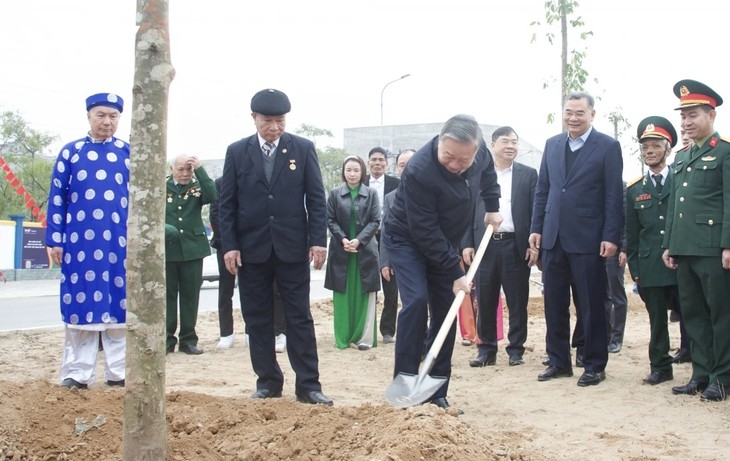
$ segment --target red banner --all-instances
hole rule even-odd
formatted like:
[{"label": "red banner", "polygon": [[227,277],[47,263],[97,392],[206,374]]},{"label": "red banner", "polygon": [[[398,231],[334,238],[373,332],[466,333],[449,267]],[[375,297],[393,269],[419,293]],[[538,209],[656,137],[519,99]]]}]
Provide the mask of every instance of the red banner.
[{"label": "red banner", "polygon": [[[19,178],[16,177],[8,163],[0,155],[0,165],[6,174],[5,177],[17,194],[23,196],[26,208],[30,209],[32,217],[44,227],[46,227],[46,216],[37,205],[36,203],[30,194],[21,183]],[[2,279],[2,273],[0,273],[0,279]]]}]

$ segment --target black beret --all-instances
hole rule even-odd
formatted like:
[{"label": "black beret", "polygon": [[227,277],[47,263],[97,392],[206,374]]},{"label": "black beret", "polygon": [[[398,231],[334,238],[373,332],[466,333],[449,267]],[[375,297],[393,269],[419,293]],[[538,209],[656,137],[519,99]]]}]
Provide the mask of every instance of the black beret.
[{"label": "black beret", "polygon": [[265,89],[258,92],[252,97],[251,104],[251,111],[254,112],[269,116],[278,116],[290,112],[291,108],[290,102],[286,94],[278,90],[272,89]]},{"label": "black beret", "polygon": [[652,138],[665,139],[669,141],[671,148],[675,146],[678,140],[676,131],[670,121],[663,117],[659,116],[652,116],[644,118],[639,124],[637,131],[637,136],[640,142],[646,139]]},{"label": "black beret", "polygon": [[708,86],[695,80],[686,79],[680,81],[675,84],[673,90],[675,95],[680,98],[680,106],[675,109],[678,110],[703,105],[708,105],[715,109],[723,103],[722,97]]}]

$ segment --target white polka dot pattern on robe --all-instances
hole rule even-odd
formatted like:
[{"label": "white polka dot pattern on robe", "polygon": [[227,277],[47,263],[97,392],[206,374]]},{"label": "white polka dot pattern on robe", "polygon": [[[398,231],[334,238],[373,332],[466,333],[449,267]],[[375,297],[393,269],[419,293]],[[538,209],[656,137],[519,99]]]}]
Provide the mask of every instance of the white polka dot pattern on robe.
[{"label": "white polka dot pattern on robe", "polygon": [[46,244],[53,246],[62,246],[64,251],[61,282],[61,313],[63,321],[70,324],[108,324],[126,321],[126,241],[128,210],[129,178],[129,144],[113,137],[110,142],[94,142],[88,137],[65,145],[56,160],[50,184]]}]

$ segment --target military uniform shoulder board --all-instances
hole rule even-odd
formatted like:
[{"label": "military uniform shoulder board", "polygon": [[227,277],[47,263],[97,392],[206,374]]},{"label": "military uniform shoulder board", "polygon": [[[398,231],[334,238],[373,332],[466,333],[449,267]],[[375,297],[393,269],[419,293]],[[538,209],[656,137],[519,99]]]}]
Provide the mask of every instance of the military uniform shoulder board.
[{"label": "military uniform shoulder board", "polygon": [[730,138],[728,137],[721,137],[720,139],[725,142],[728,143],[730,143]]},{"label": "military uniform shoulder board", "polygon": [[691,146],[691,143],[684,146],[680,149],[678,149],[675,153],[685,152],[689,150]]},{"label": "military uniform shoulder board", "polygon": [[642,175],[627,183],[627,188],[632,186],[636,184],[644,178],[644,176]]}]

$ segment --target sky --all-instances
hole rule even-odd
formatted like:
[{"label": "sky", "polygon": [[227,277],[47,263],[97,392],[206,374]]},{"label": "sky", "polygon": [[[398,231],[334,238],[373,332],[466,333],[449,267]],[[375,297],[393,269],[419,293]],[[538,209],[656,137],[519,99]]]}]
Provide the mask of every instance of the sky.
[{"label": "sky", "polygon": [[[291,133],[303,124],[331,130],[334,138],[318,140],[318,146],[342,147],[344,128],[378,126],[385,124],[441,123],[459,112],[474,115],[480,123],[512,126],[522,138],[542,150],[545,140],[560,131],[560,124],[547,124],[547,115],[560,110],[559,88],[554,84],[544,89],[543,84],[559,78],[561,50],[542,39],[547,29],[530,25],[534,21],[544,21],[544,0],[452,0],[446,3],[429,0],[283,0],[260,2],[228,0],[170,1],[171,55],[176,74],[169,91],[168,159],[185,152],[207,159],[223,159],[227,145],[255,132],[250,113],[250,97],[262,88],[276,88],[288,94],[293,106],[286,125]],[[95,92],[116,92],[131,108],[135,58],[136,0],[5,0],[0,5],[0,110],[17,111],[33,128],[59,137],[50,149],[53,156],[64,143],[82,137],[88,130],[84,99]],[[707,83],[730,102],[730,65],[725,55],[726,3],[720,0],[581,0],[578,12],[592,36],[582,42],[573,34],[571,47],[588,49],[584,65],[591,79],[585,88],[597,97],[594,125],[600,132],[614,133],[606,114],[619,110],[632,126],[623,136],[626,179],[641,173],[637,159],[629,157],[637,145],[631,140],[641,119],[652,114],[667,117],[679,132],[679,115],[672,87],[679,79],[690,78]],[[730,111],[719,107],[716,128],[730,136]],[[131,109],[124,113],[116,136],[128,140],[131,127]],[[530,44],[533,33],[538,33],[538,42]],[[407,78],[385,85],[407,73]]]}]

